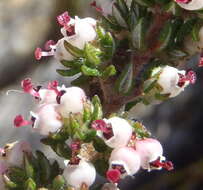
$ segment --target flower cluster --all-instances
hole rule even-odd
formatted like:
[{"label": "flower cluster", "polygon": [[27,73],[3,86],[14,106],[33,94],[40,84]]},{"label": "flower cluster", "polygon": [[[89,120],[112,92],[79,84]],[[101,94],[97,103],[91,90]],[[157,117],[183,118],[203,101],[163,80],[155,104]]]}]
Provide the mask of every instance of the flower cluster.
[{"label": "flower cluster", "polygon": [[17,127],[28,125],[32,125],[33,129],[34,130],[45,136],[49,135],[50,132],[55,132],[61,128],[63,124],[63,117],[67,116],[71,113],[79,113],[83,111],[83,105],[86,100],[86,96],[84,92],[81,88],[76,87],[72,87],[66,88],[64,85],[60,87],[57,81],[50,82],[47,88],[43,88],[40,86],[34,87],[30,79],[26,79],[22,81],[21,85],[25,93],[31,94],[37,101],[37,105],[34,112],[32,110],[30,113],[31,117],[30,120],[26,120],[20,115],[16,116],[14,120],[14,125]]},{"label": "flower cluster", "polygon": [[[167,162],[163,156],[163,150],[161,145],[157,140],[139,135],[139,134],[133,126],[134,125],[133,121],[125,119],[119,116],[108,117],[108,119],[95,117],[91,116],[91,120],[87,119],[83,119],[84,123],[80,123],[81,126],[77,129],[77,123],[79,118],[87,117],[87,111],[89,111],[90,115],[95,114],[94,102],[88,100],[83,90],[77,87],[71,87],[59,86],[56,81],[50,82],[46,88],[39,86],[34,86],[31,81],[31,79],[26,79],[21,82],[21,85],[25,93],[31,94],[37,101],[36,111],[31,113],[31,120],[24,120],[22,116],[18,115],[14,120],[14,126],[19,127],[31,124],[34,130],[48,139],[51,138],[57,142],[56,136],[60,140],[60,134],[65,132],[63,146],[69,147],[70,151],[70,154],[64,162],[65,164],[63,175],[68,185],[80,190],[82,186],[90,187],[94,183],[96,176],[96,166],[94,160],[98,158],[98,150],[105,156],[107,150],[111,152],[107,157],[108,167],[106,170],[106,177],[109,182],[116,187],[117,183],[123,178],[128,175],[132,176],[137,173],[140,168],[148,170],[166,168],[164,169],[170,170],[174,168],[171,162]],[[101,141],[106,148],[101,151],[95,144],[96,139]],[[81,135],[87,131],[93,135],[89,140]],[[89,124],[84,128],[85,123]],[[84,106],[88,103],[88,107]],[[142,127],[141,131],[145,129]]]}]

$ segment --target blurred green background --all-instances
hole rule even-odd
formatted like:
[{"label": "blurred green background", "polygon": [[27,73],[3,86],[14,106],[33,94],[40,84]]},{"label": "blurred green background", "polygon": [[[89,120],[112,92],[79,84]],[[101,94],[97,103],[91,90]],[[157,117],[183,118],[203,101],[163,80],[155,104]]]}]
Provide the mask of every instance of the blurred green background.
[{"label": "blurred green background", "polygon": [[[59,76],[54,70],[61,67],[54,59],[44,59],[38,63],[34,58],[33,53],[36,47],[42,47],[45,42],[50,39],[56,40],[61,37],[59,27],[56,22],[56,16],[66,10],[68,10],[71,16],[77,15],[81,17],[90,16],[97,17],[94,10],[90,8],[88,0],[0,0],[0,42],[1,46],[0,53],[0,133],[0,145],[20,139],[20,138],[29,140],[35,148],[46,149],[39,144],[39,137],[35,134],[27,127],[16,129],[13,126],[13,118],[18,114],[22,114],[27,118],[29,115],[29,111],[33,109],[34,103],[29,95],[13,92],[6,95],[6,92],[11,89],[20,89],[20,81],[27,77],[32,78],[35,83],[44,85],[49,80],[58,80],[62,83],[69,85],[71,79],[65,79]],[[203,92],[203,71],[201,68],[197,70],[198,80],[196,84],[187,88],[181,95],[160,105],[144,107],[140,107],[133,111],[132,116],[141,120],[152,133],[154,137],[158,138],[162,143],[164,147],[165,156],[174,162],[175,170],[171,172],[161,171],[154,171],[149,173],[145,171],[141,171],[133,178],[128,178],[121,183],[121,190],[203,190],[203,124],[202,120],[203,100],[202,96]],[[193,61],[187,64],[186,68],[193,68],[198,59],[194,57]],[[55,156],[47,150],[50,157]]]}]

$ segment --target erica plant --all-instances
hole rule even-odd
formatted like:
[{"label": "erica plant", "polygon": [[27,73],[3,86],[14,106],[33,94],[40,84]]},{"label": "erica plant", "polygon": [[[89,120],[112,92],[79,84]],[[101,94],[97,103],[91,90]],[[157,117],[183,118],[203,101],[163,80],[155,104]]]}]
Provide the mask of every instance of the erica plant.
[{"label": "erica plant", "polygon": [[[150,171],[164,169],[169,171],[174,169],[172,162],[165,158],[163,148],[160,142],[154,138],[141,121],[134,120],[128,116],[128,111],[138,103],[147,105],[160,103],[177,96],[196,81],[196,75],[194,71],[186,66],[186,61],[196,54],[200,54],[200,60],[196,66],[203,67],[203,57],[202,53],[203,43],[203,0],[98,0],[89,4],[100,16],[99,21],[89,17],[85,18],[73,17],[67,11],[56,17],[61,31],[61,37],[58,41],[48,40],[43,48],[37,47],[34,53],[36,60],[40,62],[44,57],[53,56],[55,60],[63,65],[65,69],[58,69],[57,72],[64,77],[77,76],[72,82],[73,87],[68,87],[64,84],[60,84],[55,80],[49,81],[47,86],[35,85],[30,78],[24,79],[21,83],[22,90],[36,100],[36,105],[30,113],[30,118],[25,118],[20,114],[14,118],[14,127],[28,127],[42,136],[41,143],[49,147],[60,157],[65,161],[63,167],[59,166],[58,162],[49,160],[44,153],[39,151],[33,152],[29,143],[22,140],[6,145],[0,149],[0,184],[1,190],[85,190],[92,189],[113,190],[119,189],[119,182],[127,176],[133,176],[141,170]],[[96,174],[103,176],[106,181],[105,185],[96,181]]]}]

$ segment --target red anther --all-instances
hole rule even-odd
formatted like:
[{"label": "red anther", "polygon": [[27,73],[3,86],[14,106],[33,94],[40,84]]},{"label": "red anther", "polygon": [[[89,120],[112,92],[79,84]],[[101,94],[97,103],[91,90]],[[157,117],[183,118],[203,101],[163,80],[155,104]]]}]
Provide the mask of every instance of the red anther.
[{"label": "red anther", "polygon": [[68,13],[67,11],[61,14],[62,15],[57,16],[57,20],[60,25],[64,26],[68,25],[69,21],[70,23],[71,18]]},{"label": "red anther", "polygon": [[52,81],[48,83],[48,87],[46,87],[50,90],[54,90],[56,93],[57,95],[59,92],[57,88],[59,84],[57,80],[53,80],[55,81]]},{"label": "red anther", "polygon": [[196,81],[196,77],[197,79],[196,74],[194,71],[190,70],[188,72],[187,70],[186,79],[192,84],[194,84]]},{"label": "red anther", "polygon": [[30,78],[27,78],[21,81],[21,86],[24,92],[28,93],[35,97],[39,98],[40,97],[38,91],[36,90],[35,89],[33,86],[32,82]]},{"label": "red anther", "polygon": [[25,120],[22,115],[17,115],[14,120],[14,126],[16,127],[20,127],[32,124],[32,122],[30,121]]},{"label": "red anther", "polygon": [[40,60],[42,57],[42,49],[38,47],[38,48],[35,49],[35,54],[34,52],[35,58],[36,60]]},{"label": "red anther", "polygon": [[160,167],[165,169],[169,171],[174,169],[173,164],[171,161],[160,161],[160,158],[158,158],[158,159],[152,162],[150,162],[150,166],[157,168],[161,168]]},{"label": "red anther", "polygon": [[110,182],[114,183],[118,183],[120,179],[121,173],[118,169],[110,169],[112,170],[108,170],[106,173],[106,177]]},{"label": "red anther", "polygon": [[100,12],[101,14],[103,12],[102,8],[97,6],[96,1],[92,1],[94,2],[90,3],[90,6],[94,7],[96,11]]}]

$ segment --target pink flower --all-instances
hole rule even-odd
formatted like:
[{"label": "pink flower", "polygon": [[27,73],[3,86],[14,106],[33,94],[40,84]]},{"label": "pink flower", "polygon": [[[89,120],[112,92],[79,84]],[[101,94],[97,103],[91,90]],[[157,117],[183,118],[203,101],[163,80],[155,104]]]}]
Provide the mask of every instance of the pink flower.
[{"label": "pink flower", "polygon": [[123,147],[127,145],[131,137],[132,133],[132,128],[130,124],[125,119],[117,117],[113,117],[109,119],[97,120],[92,123],[92,127],[97,130],[97,135],[102,138],[107,145],[112,148],[114,148]]},{"label": "pink flower", "polygon": [[53,133],[60,129],[62,126],[61,116],[59,114],[56,110],[56,104],[46,104],[38,107],[36,113],[32,112],[30,112],[32,117],[33,125],[33,129],[42,135],[46,136],[50,134],[48,133]]},{"label": "pink flower", "polygon": [[96,171],[93,165],[90,163],[83,160],[80,160],[78,164],[74,165],[69,164],[70,161],[65,161],[65,166],[66,166],[64,170],[63,175],[67,183],[68,184],[73,187],[79,190],[82,185],[83,184],[87,185],[89,187],[94,183],[96,176]]},{"label": "pink flower", "polygon": [[109,162],[110,168],[117,169],[121,172],[122,176],[123,177],[125,177],[127,175],[133,175],[138,172],[138,171],[140,167],[140,157],[138,153],[133,149],[129,147],[124,147],[120,148],[117,148],[113,150],[109,159]]},{"label": "pink flower", "polygon": [[86,97],[85,93],[81,88],[77,87],[70,87],[68,88],[62,87],[60,91],[62,93],[60,94],[59,92],[57,99],[58,104],[57,108],[56,108],[59,113],[64,117],[69,117],[69,114],[72,113],[82,113],[83,111],[83,105],[87,98]]}]

